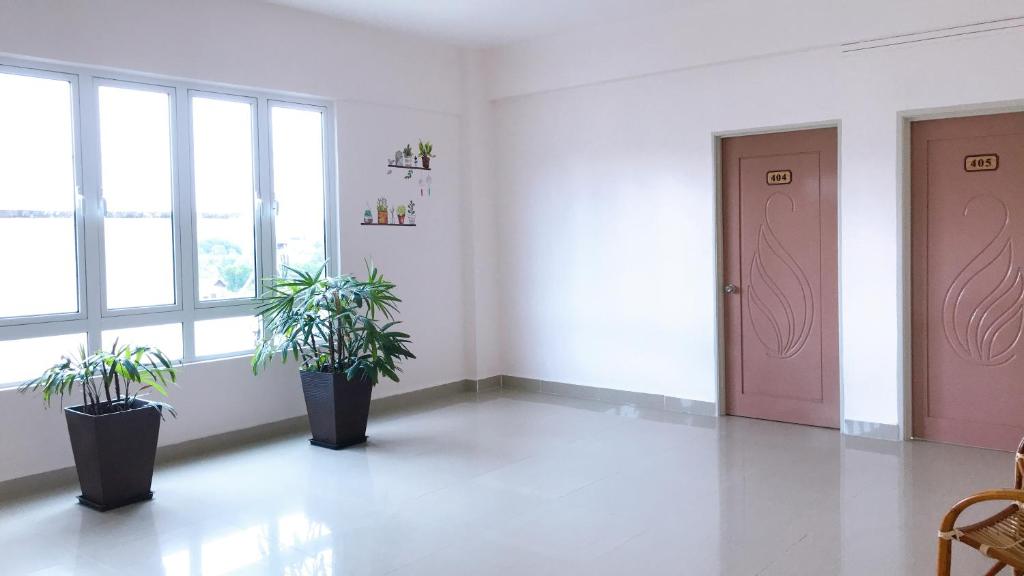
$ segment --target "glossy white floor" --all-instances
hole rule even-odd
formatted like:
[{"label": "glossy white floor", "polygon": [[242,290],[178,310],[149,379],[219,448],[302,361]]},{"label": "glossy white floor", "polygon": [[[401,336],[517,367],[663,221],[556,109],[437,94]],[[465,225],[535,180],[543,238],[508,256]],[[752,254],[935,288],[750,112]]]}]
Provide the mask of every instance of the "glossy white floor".
[{"label": "glossy white floor", "polygon": [[[534,394],[508,393],[454,397],[449,401],[371,421],[369,446],[337,452],[314,448],[298,435],[156,470],[156,500],[102,515],[75,505],[71,490],[0,505],[0,574],[391,574],[486,575],[490,574],[893,575],[933,573],[935,533],[940,516],[952,503],[974,491],[1011,483],[1012,454],[926,443],[893,443],[840,437],[835,431],[737,418],[699,418]],[[981,573],[985,565],[974,551],[958,545],[953,556],[958,573]]]}]

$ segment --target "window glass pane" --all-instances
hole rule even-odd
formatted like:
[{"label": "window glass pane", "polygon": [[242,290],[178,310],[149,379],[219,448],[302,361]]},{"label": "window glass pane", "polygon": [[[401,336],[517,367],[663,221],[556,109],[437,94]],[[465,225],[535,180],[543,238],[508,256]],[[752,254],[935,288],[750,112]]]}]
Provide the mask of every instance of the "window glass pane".
[{"label": "window glass pane", "polygon": [[[71,84],[67,81],[0,73],[0,247],[0,270],[9,279],[0,283],[0,317],[7,317],[78,312],[75,212],[76,201]],[[42,281],[14,281],[13,278],[46,280]]]},{"label": "window glass pane", "polygon": [[314,272],[323,264],[326,257],[324,235],[325,195],[323,113],[318,110],[271,106],[272,158],[274,196],[277,206],[275,231],[277,248],[278,271],[283,266]]},{"label": "window glass pane", "polygon": [[171,304],[175,302],[174,277],[171,109],[171,99],[167,93],[102,85],[99,89],[102,194],[106,205],[104,228],[106,304],[108,308],[127,308]]},{"label": "window glass pane", "polygon": [[77,357],[79,348],[86,345],[86,334],[75,334],[0,341],[0,384],[12,384],[27,381],[38,377],[45,370],[59,361],[64,354]]},{"label": "window glass pane", "polygon": [[254,192],[254,160],[253,107],[251,103],[195,96],[192,99],[196,234],[198,261],[198,296],[203,301],[256,297]]},{"label": "window glass pane", "polygon": [[104,350],[110,351],[116,341],[119,346],[128,344],[137,346],[142,345],[158,348],[171,360],[179,360],[183,358],[183,346],[182,327],[180,323],[169,324],[108,330],[102,331],[102,346]]},{"label": "window glass pane", "polygon": [[254,349],[260,330],[257,318],[250,316],[242,317],[197,321],[195,325],[195,346],[196,356],[213,356],[248,352]]}]

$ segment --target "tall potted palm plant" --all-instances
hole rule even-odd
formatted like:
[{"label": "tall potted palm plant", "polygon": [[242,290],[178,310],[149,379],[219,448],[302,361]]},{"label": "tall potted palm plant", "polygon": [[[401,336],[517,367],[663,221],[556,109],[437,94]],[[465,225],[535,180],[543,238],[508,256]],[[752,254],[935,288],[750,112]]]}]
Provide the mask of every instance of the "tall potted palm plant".
[{"label": "tall potted palm plant", "polygon": [[71,396],[80,390],[82,404],[64,408],[75,463],[82,492],[78,502],[94,509],[105,511],[152,498],[151,488],[160,424],[165,410],[175,416],[174,408],[166,403],[142,400],[140,394],[151,389],[167,396],[167,384],[175,381],[176,374],[169,360],[160,350],[147,346],[120,345],[116,341],[110,350],[87,354],[85,348],[80,348],[77,355],[67,355],[37,378],[22,385],[20,391],[41,391],[44,402],[49,405],[54,396]]},{"label": "tall potted palm plant", "polygon": [[409,335],[396,329],[399,299],[394,293],[395,285],[384,278],[373,265],[367,263],[367,279],[360,280],[351,275],[328,277],[325,265],[314,274],[287,268],[287,276],[268,280],[257,311],[264,323],[264,336],[258,344],[252,362],[254,374],[276,357],[285,362],[291,357],[300,363],[300,376],[312,435],[311,444],[336,450],[365,442],[372,389],[382,375],[397,382],[400,361],[416,357],[408,349]]}]

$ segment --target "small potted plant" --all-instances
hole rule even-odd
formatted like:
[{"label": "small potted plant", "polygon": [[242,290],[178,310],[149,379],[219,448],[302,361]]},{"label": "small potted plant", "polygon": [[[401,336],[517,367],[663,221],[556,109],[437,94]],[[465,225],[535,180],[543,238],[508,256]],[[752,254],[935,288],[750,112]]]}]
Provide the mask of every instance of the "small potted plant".
[{"label": "small potted plant", "polygon": [[406,218],[406,205],[399,205],[397,208],[397,217],[399,225],[404,225]]},{"label": "small potted plant", "polygon": [[378,224],[388,224],[388,203],[387,198],[383,197],[379,197],[377,201],[377,220]]},{"label": "small potted plant", "polygon": [[364,211],[363,216],[363,224],[372,224],[373,218],[371,210],[367,207]]},{"label": "small potted plant", "polygon": [[415,206],[414,201],[410,201],[408,205],[408,220],[410,225],[415,225],[416,221],[416,217]]},{"label": "small potted plant", "polygon": [[394,294],[395,285],[384,278],[373,265],[367,263],[367,279],[361,280],[351,275],[328,277],[323,266],[315,275],[291,269],[286,277],[269,280],[257,308],[265,326],[264,336],[258,344],[251,364],[255,373],[276,357],[285,362],[290,356],[300,362],[300,375],[312,436],[311,445],[337,450],[364,442],[372,390],[382,375],[398,383],[399,361],[416,357],[408,349],[409,335],[396,330],[399,298]]},{"label": "small potted plant", "polygon": [[158,349],[146,346],[119,345],[115,342],[111,350],[88,354],[82,347],[76,356],[65,356],[37,378],[22,385],[20,391],[41,391],[44,402],[49,405],[54,396],[65,397],[81,392],[82,404],[64,408],[72,450],[82,492],[78,498],[80,503],[96,510],[105,511],[152,498],[151,487],[160,425],[164,411],[176,416],[172,407],[166,403],[142,400],[139,394],[151,389],[166,396],[168,384],[175,381],[176,374],[168,358]]},{"label": "small potted plant", "polygon": [[411,145],[407,145],[403,150],[403,159],[405,167],[410,167],[414,166],[414,158]]},{"label": "small potted plant", "polygon": [[419,141],[419,155],[422,167],[428,170],[430,169],[430,160],[434,157],[432,143],[428,141]]}]

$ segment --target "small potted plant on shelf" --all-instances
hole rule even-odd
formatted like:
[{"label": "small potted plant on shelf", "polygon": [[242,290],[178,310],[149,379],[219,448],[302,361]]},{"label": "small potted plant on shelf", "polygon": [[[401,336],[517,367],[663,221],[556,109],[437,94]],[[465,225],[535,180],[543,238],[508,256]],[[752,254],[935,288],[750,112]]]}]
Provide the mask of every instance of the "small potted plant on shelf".
[{"label": "small potted plant on shelf", "polygon": [[419,155],[422,167],[428,171],[430,168],[430,160],[434,157],[432,143],[428,141],[419,141]]},{"label": "small potted plant on shelf", "polygon": [[372,224],[373,220],[372,213],[368,206],[364,211],[363,216],[363,224]]},{"label": "small potted plant on shelf", "polygon": [[407,145],[403,150],[403,159],[405,167],[410,167],[414,166],[414,158],[411,145]]},{"label": "small potted plant on shelf", "polygon": [[258,307],[258,313],[264,321],[265,332],[255,351],[252,366],[255,373],[277,356],[284,362],[291,356],[300,363],[300,376],[312,435],[311,444],[336,450],[365,442],[372,388],[382,376],[398,382],[399,361],[416,357],[408,350],[409,335],[396,330],[399,298],[394,294],[395,285],[384,278],[373,265],[367,263],[367,279],[360,280],[351,275],[327,277],[324,266],[315,274],[290,269],[287,277],[269,280]]},{"label": "small potted plant on shelf", "polygon": [[406,205],[399,205],[397,208],[397,217],[399,225],[404,225],[406,218]]},{"label": "small potted plant on shelf", "polygon": [[164,411],[177,415],[169,404],[140,399],[141,393],[151,389],[167,396],[167,384],[175,381],[176,374],[168,358],[158,349],[146,346],[120,345],[116,341],[111,350],[89,354],[81,347],[76,355],[67,355],[37,378],[22,385],[20,391],[41,391],[44,402],[49,405],[54,396],[65,397],[80,391],[83,404],[64,408],[72,450],[82,492],[78,498],[80,503],[96,510],[105,511],[152,498],[151,488],[160,425]]},{"label": "small potted plant on shelf", "polygon": [[408,220],[410,225],[415,225],[416,221],[416,217],[415,206],[414,201],[410,201],[408,205]]},{"label": "small potted plant on shelf", "polygon": [[386,197],[380,197],[377,201],[377,223],[383,225],[388,223],[388,202]]}]

